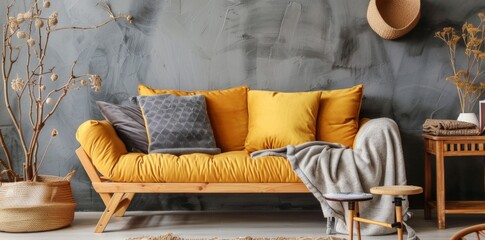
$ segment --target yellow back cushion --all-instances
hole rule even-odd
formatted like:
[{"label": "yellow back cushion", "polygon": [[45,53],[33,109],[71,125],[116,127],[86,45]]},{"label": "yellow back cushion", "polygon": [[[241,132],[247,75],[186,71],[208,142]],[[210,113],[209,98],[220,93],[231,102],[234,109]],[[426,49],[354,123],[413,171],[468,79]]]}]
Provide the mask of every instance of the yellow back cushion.
[{"label": "yellow back cushion", "polygon": [[321,92],[305,92],[287,93],[268,91],[252,90],[248,92],[249,130],[246,140],[246,149],[251,152],[258,150],[283,147],[290,144],[295,145],[309,141],[315,141],[316,123],[319,103]]},{"label": "yellow back cushion", "polygon": [[321,93],[321,100],[319,106],[316,137],[318,141],[336,142],[348,146],[352,146],[355,137],[359,128],[359,116],[363,93],[363,85],[357,85],[351,88],[335,90],[323,91]]},{"label": "yellow back cushion", "polygon": [[204,91],[184,91],[172,90],[154,89],[140,84],[138,88],[139,95],[148,96],[160,94],[171,94],[179,96],[184,96],[198,94],[204,95],[206,99],[207,110],[216,141],[217,146],[224,152],[231,151],[244,150],[245,141],[248,130],[248,118],[247,97],[248,87],[244,86],[224,90]]}]

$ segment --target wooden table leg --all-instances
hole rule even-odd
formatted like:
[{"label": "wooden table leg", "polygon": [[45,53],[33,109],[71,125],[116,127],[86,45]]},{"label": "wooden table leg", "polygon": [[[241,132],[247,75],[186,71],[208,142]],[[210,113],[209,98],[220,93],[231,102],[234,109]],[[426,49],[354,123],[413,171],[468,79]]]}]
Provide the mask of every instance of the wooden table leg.
[{"label": "wooden table leg", "polygon": [[430,155],[429,153],[425,151],[424,161],[425,165],[424,172],[425,170],[425,180],[424,197],[425,201],[424,202],[424,219],[428,219],[427,220],[431,219],[431,209],[429,205],[429,203],[431,200],[431,193],[432,183],[431,179],[432,175],[431,162]]},{"label": "wooden table leg", "polygon": [[485,157],[483,159],[483,169],[484,183],[483,187],[484,189],[483,189],[485,193]]},{"label": "wooden table leg", "polygon": [[445,166],[443,150],[443,145],[442,141],[437,141],[436,144],[436,208],[438,223],[438,229],[445,229]]}]

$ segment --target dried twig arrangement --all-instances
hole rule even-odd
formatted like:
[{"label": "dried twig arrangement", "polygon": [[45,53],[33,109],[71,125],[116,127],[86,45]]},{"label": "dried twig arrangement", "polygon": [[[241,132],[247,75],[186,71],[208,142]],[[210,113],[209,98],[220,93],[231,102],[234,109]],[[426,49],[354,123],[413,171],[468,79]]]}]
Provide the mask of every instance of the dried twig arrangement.
[{"label": "dried twig arrangement", "polygon": [[[76,61],[72,64],[70,74],[65,79],[65,83],[58,87],[49,87],[53,82],[61,81],[62,77],[57,74],[54,66],[45,66],[44,61],[49,49],[49,42],[51,35],[58,31],[71,30],[83,30],[96,29],[123,18],[130,23],[133,21],[133,16],[125,14],[114,14],[108,2],[102,2],[98,4],[106,11],[108,17],[105,22],[92,26],[59,26],[58,12],[52,12],[46,17],[43,11],[47,12],[51,5],[50,1],[45,1],[34,0],[27,10],[16,14],[11,13],[16,1],[10,2],[6,9],[6,22],[3,26],[2,37],[1,63],[5,106],[20,140],[21,147],[23,151],[23,171],[21,176],[13,168],[12,158],[0,128],[0,146],[5,154],[6,159],[0,159],[0,180],[5,178],[9,181],[17,181],[21,180],[36,181],[39,169],[44,161],[47,151],[52,139],[58,135],[57,129],[52,129],[51,137],[39,161],[39,137],[46,123],[56,111],[64,98],[70,90],[77,89],[89,85],[95,92],[100,90],[102,79],[97,74],[75,74]],[[21,64],[25,66],[24,70],[16,73],[17,69],[21,69]],[[12,105],[13,101],[17,104],[15,110]],[[23,59],[26,63],[20,63],[19,58]],[[25,112],[24,107],[28,107]]]},{"label": "dried twig arrangement", "polygon": [[[436,32],[435,36],[447,44],[453,75],[446,79],[450,81],[456,85],[458,96],[460,101],[461,113],[472,112],[475,104],[479,99],[481,95],[485,92],[485,83],[480,81],[485,70],[482,70],[482,63],[485,58],[485,13],[479,13],[480,22],[478,26],[465,22],[462,28],[462,34],[458,35],[456,31],[453,27],[445,27],[442,31]],[[465,46],[464,52],[466,57],[466,63],[465,68],[461,69],[456,65],[456,55],[457,45],[462,40]]]}]

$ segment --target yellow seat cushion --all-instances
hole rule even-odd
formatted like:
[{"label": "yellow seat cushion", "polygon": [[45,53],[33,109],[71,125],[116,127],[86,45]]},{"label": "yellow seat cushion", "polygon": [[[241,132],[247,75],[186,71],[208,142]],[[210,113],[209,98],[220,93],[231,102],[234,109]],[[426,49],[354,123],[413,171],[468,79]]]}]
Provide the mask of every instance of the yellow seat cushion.
[{"label": "yellow seat cushion", "polygon": [[347,146],[353,146],[354,139],[359,129],[359,117],[363,93],[363,85],[357,85],[351,88],[335,90],[323,91],[321,93],[321,100],[319,106],[319,110],[317,124],[316,139],[319,141],[323,141],[340,143]]},{"label": "yellow seat cushion", "polygon": [[283,147],[289,145],[295,145],[306,142],[315,140],[316,124],[318,110],[321,93],[317,91],[313,92],[301,92],[287,93],[270,91],[254,90],[248,91],[248,101],[249,121],[248,134],[246,140],[246,150],[252,152],[258,150]]},{"label": "yellow seat cushion", "polygon": [[91,121],[84,122],[78,129],[75,137],[92,160],[94,165],[101,174],[113,181],[122,182],[201,182],[224,183],[267,183],[271,182],[284,183],[300,182],[299,178],[294,173],[288,160],[282,157],[263,157],[255,159],[251,159],[247,151],[233,151],[215,155],[199,154],[200,153],[177,156],[166,154],[155,154],[127,153],[126,149],[113,128],[107,121]]},{"label": "yellow seat cushion", "polygon": [[145,96],[150,96],[160,94],[171,94],[179,96],[184,96],[198,94],[204,95],[206,99],[207,110],[216,142],[217,147],[221,148],[222,152],[244,150],[245,141],[248,130],[248,118],[247,97],[248,87],[244,86],[224,90],[204,91],[184,91],[172,90],[154,89],[144,85],[139,85],[138,90],[139,94]]}]

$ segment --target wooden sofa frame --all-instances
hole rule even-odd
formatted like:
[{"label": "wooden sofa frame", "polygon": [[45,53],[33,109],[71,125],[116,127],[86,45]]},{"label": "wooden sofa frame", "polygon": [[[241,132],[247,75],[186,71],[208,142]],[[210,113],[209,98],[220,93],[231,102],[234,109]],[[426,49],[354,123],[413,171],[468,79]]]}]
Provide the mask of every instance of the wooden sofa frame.
[{"label": "wooden sofa frame", "polygon": [[103,233],[113,215],[120,217],[124,215],[136,193],[232,193],[309,193],[308,188],[302,183],[135,183],[113,182],[106,178],[99,175],[91,160],[82,147],[80,147],[75,151],[92,183],[94,189],[100,196],[106,207],[95,228],[94,233]]}]

